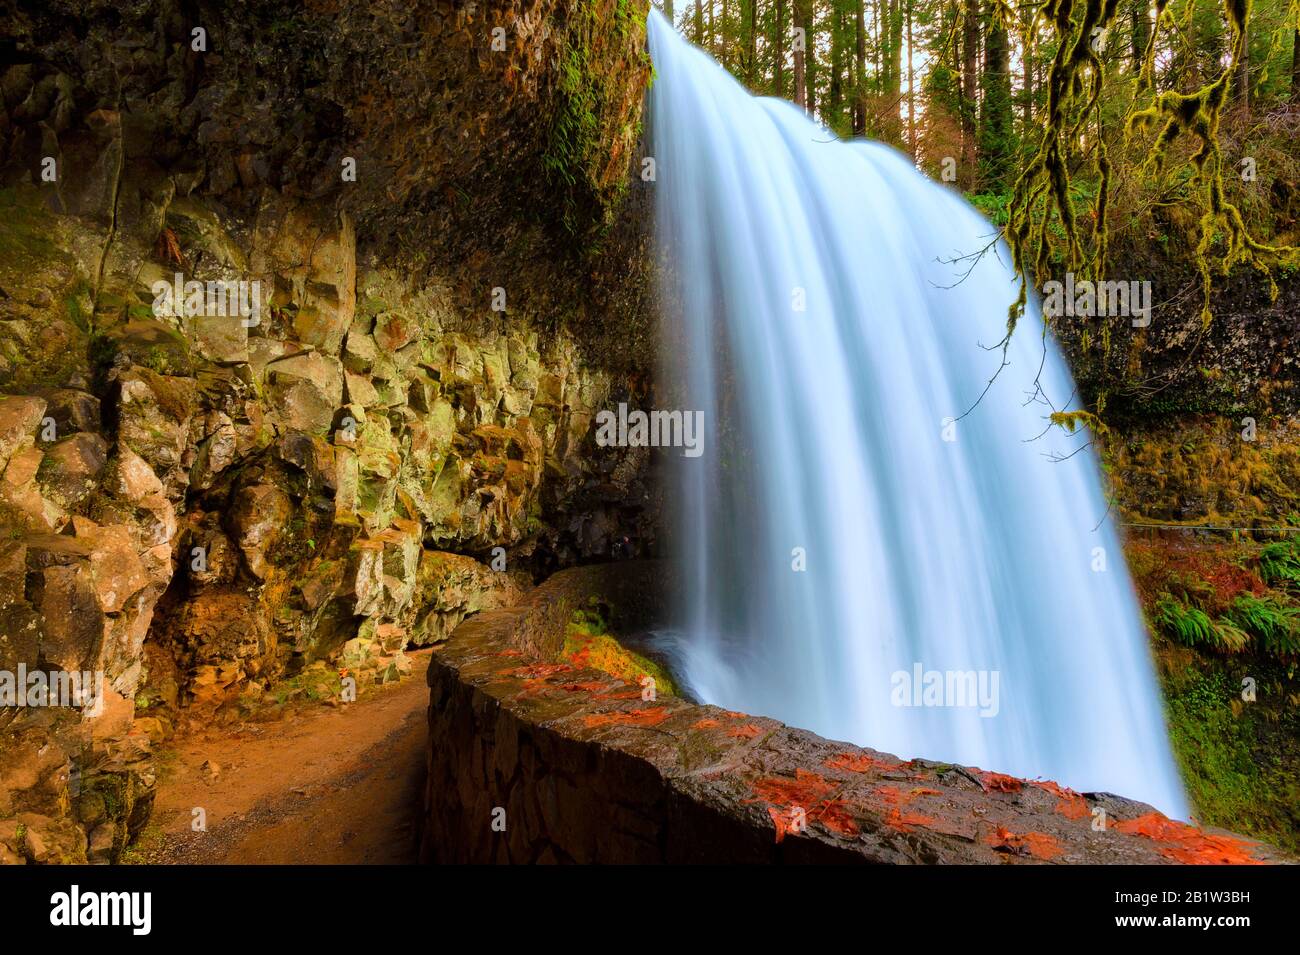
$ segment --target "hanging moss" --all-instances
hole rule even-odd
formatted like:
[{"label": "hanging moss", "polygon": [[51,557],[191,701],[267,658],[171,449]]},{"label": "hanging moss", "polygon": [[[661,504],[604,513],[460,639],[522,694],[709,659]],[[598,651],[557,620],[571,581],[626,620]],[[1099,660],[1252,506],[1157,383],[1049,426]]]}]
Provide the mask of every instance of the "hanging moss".
[{"label": "hanging moss", "polygon": [[[1107,216],[1112,168],[1102,135],[1100,112],[1096,110],[1103,83],[1102,64],[1093,47],[1094,39],[1114,24],[1119,0],[1048,0],[1041,13],[1051,26],[1058,42],[1048,81],[1047,118],[1040,142],[1015,184],[1004,234],[1022,279],[1018,297],[1009,310],[1005,348],[1026,305],[1031,277],[1048,273],[1055,262],[1096,282],[1104,278],[1109,247]],[[1195,184],[1201,187],[1200,233],[1195,255],[1203,293],[1202,320],[1209,323],[1213,271],[1211,255],[1221,237],[1224,250],[1216,265],[1222,275],[1238,264],[1250,264],[1269,279],[1271,297],[1278,294],[1271,270],[1300,263],[1300,249],[1259,243],[1250,233],[1238,208],[1225,197],[1218,134],[1220,117],[1238,61],[1243,53],[1252,0],[1223,0],[1232,33],[1231,58],[1215,79],[1194,93],[1162,92],[1150,105],[1132,110],[1126,125],[1126,137],[1160,127],[1143,169],[1153,173],[1162,171],[1171,145],[1186,133],[1195,137],[1200,146],[1191,158]],[[1085,258],[1071,191],[1070,151],[1091,116],[1096,120],[1097,147],[1092,163],[1100,182],[1093,204],[1092,257]],[[1139,98],[1153,90],[1156,38],[1167,8],[1167,0],[1156,0],[1156,23],[1146,47],[1137,83]],[[1109,348],[1109,332],[1103,329],[1103,348]]]}]

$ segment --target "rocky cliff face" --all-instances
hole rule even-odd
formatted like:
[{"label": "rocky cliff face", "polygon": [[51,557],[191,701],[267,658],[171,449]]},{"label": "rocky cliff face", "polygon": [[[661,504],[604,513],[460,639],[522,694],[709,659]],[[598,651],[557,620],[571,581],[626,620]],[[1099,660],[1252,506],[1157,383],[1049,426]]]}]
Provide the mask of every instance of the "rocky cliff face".
[{"label": "rocky cliff face", "polygon": [[647,299],[637,202],[629,180],[645,80],[642,3],[490,2],[486,3],[21,3],[0,13],[6,55],[0,90],[0,671],[102,672],[104,692],[97,707],[0,707],[0,861],[111,861],[147,818],[153,784],[151,752],[180,712],[212,712],[318,660],[337,661],[365,679],[389,672],[405,647],[440,642],[466,614],[516,599],[519,586],[560,565],[656,548],[654,481],[646,448],[593,455],[591,416],[612,401],[645,398]]}]

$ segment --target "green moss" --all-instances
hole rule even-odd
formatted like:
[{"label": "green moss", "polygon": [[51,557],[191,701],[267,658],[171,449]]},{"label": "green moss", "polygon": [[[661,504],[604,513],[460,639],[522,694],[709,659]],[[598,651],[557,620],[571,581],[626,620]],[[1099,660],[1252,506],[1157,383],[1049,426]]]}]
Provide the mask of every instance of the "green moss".
[{"label": "green moss", "polygon": [[603,614],[596,607],[586,610],[576,611],[567,631],[561,658],[574,666],[596,669],[629,683],[638,684],[647,676],[653,679],[657,695],[677,695],[678,691],[668,671],[655,662],[624,647],[617,638],[609,633]]},{"label": "green moss", "polygon": [[51,237],[57,234],[55,218],[41,202],[38,192],[32,187],[0,189],[0,221],[4,221],[4,228],[0,230],[0,257],[19,267],[28,259],[48,259],[65,255]]},{"label": "green moss", "polygon": [[[1189,660],[1164,661],[1173,674],[1164,680],[1171,739],[1198,821],[1262,838],[1292,852],[1300,850],[1300,778],[1295,770],[1300,764],[1300,721],[1297,717],[1297,685],[1293,671],[1280,664],[1240,659],[1231,663],[1194,656]],[[1257,687],[1257,702],[1242,701],[1242,679],[1252,677]]]},{"label": "green moss", "polygon": [[[631,0],[618,0],[613,8],[590,1],[576,4],[559,45],[557,72],[557,101],[542,163],[544,170],[560,187],[563,197],[561,219],[567,231],[579,235],[593,222],[603,227],[608,224],[627,187],[628,148],[639,137],[640,123],[614,128],[613,123],[623,123],[621,104],[627,94],[627,72],[619,49],[609,49],[611,41],[623,49],[633,46],[629,41],[637,24]],[[650,59],[637,43],[634,54],[636,63],[648,76]]]}]

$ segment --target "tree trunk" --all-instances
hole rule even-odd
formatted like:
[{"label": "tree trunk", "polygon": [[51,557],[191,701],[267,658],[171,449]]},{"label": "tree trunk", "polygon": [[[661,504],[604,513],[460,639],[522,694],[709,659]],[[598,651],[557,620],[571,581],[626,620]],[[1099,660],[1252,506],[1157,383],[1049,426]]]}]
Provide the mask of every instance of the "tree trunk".
[{"label": "tree trunk", "polygon": [[1011,123],[1012,119],[1008,46],[1008,35],[1005,28],[997,23],[991,2],[985,12],[985,51],[980,118],[979,164],[981,175],[981,187],[996,191],[1006,185],[1012,153]]},{"label": "tree trunk", "polygon": [[855,71],[853,129],[854,135],[864,135],[866,130],[865,109],[865,0],[856,0],[855,45]]},{"label": "tree trunk", "polygon": [[1150,0],[1130,0],[1132,20],[1131,41],[1131,55],[1134,75],[1138,73],[1141,68],[1146,48],[1150,40],[1152,26],[1150,19]]},{"label": "tree trunk", "polygon": [[664,11],[671,24],[675,22],[674,5],[673,0],[664,0]]},{"label": "tree trunk", "polygon": [[1244,108],[1248,109],[1250,104],[1250,61],[1249,38],[1249,21],[1243,24],[1241,40],[1241,54],[1238,60],[1234,82],[1234,100]]},{"label": "tree trunk", "polygon": [[795,102],[802,107],[811,115],[815,110],[815,95],[814,86],[815,72],[814,43],[812,29],[812,0],[795,0],[796,26],[803,30],[803,50],[795,50]]},{"label": "tree trunk", "polygon": [[830,123],[838,118],[841,109],[843,90],[842,75],[844,66],[843,47],[842,13],[837,0],[831,0],[831,58],[826,120]]},{"label": "tree trunk", "polygon": [[978,108],[977,79],[980,38],[979,0],[964,0],[962,43],[963,62],[962,66],[961,99],[962,159],[958,179],[963,188],[969,189],[973,184],[976,171],[976,121]]},{"label": "tree trunk", "polygon": [[697,46],[704,46],[704,32],[702,0],[696,0],[693,12],[694,32],[694,41]]},{"label": "tree trunk", "polygon": [[884,0],[878,0],[873,4],[874,34],[873,54],[874,62],[873,84],[874,92],[878,97],[882,90],[882,54],[883,50],[881,22],[881,6]]},{"label": "tree trunk", "polygon": [[915,77],[913,65],[913,0],[907,0],[906,12],[907,76],[908,130],[909,149],[914,161],[918,154],[916,120]]},{"label": "tree trunk", "polygon": [[774,58],[774,95],[778,97],[785,97],[784,76],[785,48],[785,38],[784,25],[787,0],[776,0],[773,34]]},{"label": "tree trunk", "polygon": [[[1022,49],[1023,82],[1024,86],[1022,110],[1023,114],[1023,135],[1027,140],[1031,135],[1033,128],[1034,82],[1034,72],[1032,60],[1032,37],[1028,37]],[[1033,14],[1033,10],[1026,10],[1022,14],[1027,29]],[[1146,0],[1136,0],[1141,4]]]},{"label": "tree trunk", "polygon": [[747,15],[747,37],[746,54],[748,61],[746,67],[747,84],[752,89],[756,87],[758,76],[757,43],[758,21],[757,15],[758,7],[758,0],[748,0]]},{"label": "tree trunk", "polygon": [[1290,100],[1293,103],[1300,104],[1300,29],[1296,29],[1293,36],[1293,49]]}]

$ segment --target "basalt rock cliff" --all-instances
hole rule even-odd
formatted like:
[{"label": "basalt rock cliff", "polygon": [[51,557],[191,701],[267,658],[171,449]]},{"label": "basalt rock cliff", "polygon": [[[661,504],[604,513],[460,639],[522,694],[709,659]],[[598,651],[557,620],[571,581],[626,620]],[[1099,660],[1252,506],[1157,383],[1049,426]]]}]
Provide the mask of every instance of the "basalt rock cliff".
[{"label": "basalt rock cliff", "polygon": [[361,679],[385,679],[401,669],[403,649],[441,642],[464,615],[516,599],[520,587],[564,564],[656,550],[656,488],[646,448],[593,454],[592,415],[611,402],[645,398],[651,355],[642,186],[633,170],[649,67],[644,52],[644,2],[551,0],[183,3],[166,0],[43,0],[0,7],[0,590],[0,672],[103,673],[96,706],[48,706],[19,686],[0,711],[0,862],[114,861],[147,819],[155,780],[153,751],[181,718],[222,718],[276,679],[325,662]]}]

